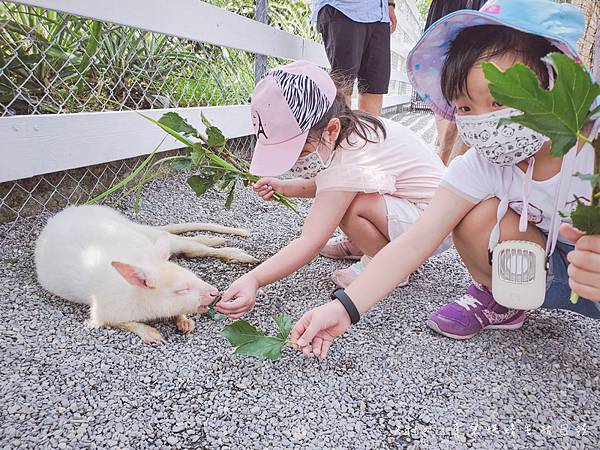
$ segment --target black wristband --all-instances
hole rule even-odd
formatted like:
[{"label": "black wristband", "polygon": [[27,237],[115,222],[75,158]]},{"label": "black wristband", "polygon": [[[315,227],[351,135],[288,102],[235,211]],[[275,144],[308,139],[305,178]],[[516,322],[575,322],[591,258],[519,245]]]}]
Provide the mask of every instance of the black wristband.
[{"label": "black wristband", "polygon": [[331,295],[331,299],[336,299],[340,301],[346,310],[350,318],[353,325],[357,323],[360,319],[360,315],[356,307],[351,299],[348,295],[343,288],[338,288],[333,291]]},{"label": "black wristband", "polygon": [[396,4],[393,2],[388,2],[388,6],[391,6],[395,8]]}]

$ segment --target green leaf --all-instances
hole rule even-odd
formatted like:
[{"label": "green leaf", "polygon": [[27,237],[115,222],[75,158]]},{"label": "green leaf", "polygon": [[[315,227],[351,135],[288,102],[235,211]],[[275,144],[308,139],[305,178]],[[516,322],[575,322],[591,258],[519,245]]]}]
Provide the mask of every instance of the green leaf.
[{"label": "green leaf", "polygon": [[234,198],[234,194],[236,185],[236,182],[234,181],[228,193],[227,200],[226,198],[225,208],[229,210],[230,209]]},{"label": "green leaf", "polygon": [[150,117],[143,114],[139,113],[142,117],[157,125],[169,134],[188,147],[193,149],[194,142],[188,139],[184,136],[172,129],[168,126],[158,121],[157,121]]},{"label": "green leaf", "polygon": [[292,321],[291,317],[281,314],[283,315],[277,315],[273,317],[273,319],[277,325],[278,329],[277,337],[285,341],[287,339],[292,328]]},{"label": "green leaf", "polygon": [[254,340],[241,345],[236,348],[235,353],[248,356],[255,356],[275,360],[279,359],[281,357],[282,349],[285,344],[285,342],[275,337],[267,336],[263,336],[254,339]]},{"label": "green leaf", "polygon": [[264,333],[254,327],[244,320],[238,320],[224,328],[220,334],[226,338],[234,347],[238,347],[244,344],[253,342],[259,338],[264,337]]},{"label": "green leaf", "polygon": [[223,314],[216,311],[215,307],[211,305],[209,307],[207,312],[203,314],[202,315],[207,317],[212,320],[218,321],[222,321],[226,319],[228,317]]},{"label": "green leaf", "polygon": [[163,115],[159,120],[159,122],[174,131],[182,134],[185,136],[197,136],[198,133],[196,129],[192,126],[183,118],[177,113],[173,112],[168,112]]},{"label": "green leaf", "polygon": [[202,195],[212,187],[214,186],[214,180],[210,177],[204,177],[197,175],[193,175],[186,180],[188,184],[194,191],[198,196]]},{"label": "green leaf", "polygon": [[552,140],[552,154],[557,157],[566,154],[577,142],[578,135],[589,118],[589,111],[595,99],[600,93],[600,85],[594,82],[590,75],[583,66],[562,53],[552,53],[544,59],[555,68],[557,75],[553,88],[549,91],[541,87],[537,76],[530,68],[522,64],[517,64],[503,72],[494,64],[486,63],[482,65],[485,76],[488,80],[491,94],[501,104],[521,110],[523,114],[512,118],[511,121],[518,123],[544,134]]},{"label": "green leaf", "polygon": [[575,210],[571,214],[571,218],[575,227],[584,233],[597,235],[600,234],[600,208],[589,205],[585,205],[579,202]]},{"label": "green leaf", "polygon": [[225,146],[226,140],[220,129],[214,126],[206,127],[207,139],[207,144],[213,147],[221,148],[221,147]]},{"label": "green leaf", "polygon": [[191,155],[191,159],[192,163],[196,166],[200,165],[200,163],[202,160],[205,154],[204,150],[201,145],[200,143],[195,143],[192,149]]},{"label": "green leaf", "polygon": [[183,159],[178,159],[171,162],[170,167],[174,170],[190,170],[192,167],[192,160],[188,158],[181,158]]},{"label": "green leaf", "polygon": [[235,353],[243,355],[261,357],[275,360],[281,357],[282,349],[286,345],[288,336],[292,327],[292,319],[286,315],[273,316],[278,328],[278,333],[274,336],[267,336],[261,331],[257,329],[244,320],[239,320],[225,327],[221,334],[236,348]]},{"label": "green leaf", "polygon": [[578,172],[577,172],[573,175],[584,181],[588,181],[591,183],[592,187],[593,188],[597,186],[600,186],[600,174],[582,174]]}]

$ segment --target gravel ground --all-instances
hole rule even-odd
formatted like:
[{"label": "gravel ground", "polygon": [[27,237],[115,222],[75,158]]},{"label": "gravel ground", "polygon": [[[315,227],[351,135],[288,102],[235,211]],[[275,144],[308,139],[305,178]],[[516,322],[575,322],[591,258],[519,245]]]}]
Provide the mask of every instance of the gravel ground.
[{"label": "gravel ground", "polygon": [[[514,332],[487,332],[468,342],[457,342],[432,334],[425,326],[425,317],[463,289],[470,279],[453,250],[431,259],[414,275],[409,286],[397,290],[334,344],[325,363],[288,351],[276,362],[233,356],[227,342],[217,334],[224,324],[197,317],[198,327],[190,337],[179,334],[172,322],[159,322],[157,326],[170,343],[160,347],[145,346],[137,336],[120,330],[90,330],[84,326],[87,310],[46,294],[36,283],[32,258],[33,238],[25,239],[28,224],[23,222],[0,255],[0,432],[0,448],[360,448],[463,449],[599,448],[598,411],[600,407],[600,323],[566,312],[535,311],[521,330]],[[231,211],[223,210],[224,196],[213,192],[198,200],[184,184],[183,178],[171,177],[146,188],[139,221],[153,224],[198,220],[246,227],[254,233],[250,239],[232,239],[232,243],[261,258],[266,258],[298,234],[302,220],[276,205],[263,202],[248,191],[239,191]],[[309,308],[325,302],[333,286],[328,275],[345,264],[319,258],[293,276],[265,289],[247,320],[274,331],[270,316],[283,312],[297,318]],[[249,268],[210,259],[178,261],[221,289]],[[431,117],[401,116],[396,117],[431,138]]]}]

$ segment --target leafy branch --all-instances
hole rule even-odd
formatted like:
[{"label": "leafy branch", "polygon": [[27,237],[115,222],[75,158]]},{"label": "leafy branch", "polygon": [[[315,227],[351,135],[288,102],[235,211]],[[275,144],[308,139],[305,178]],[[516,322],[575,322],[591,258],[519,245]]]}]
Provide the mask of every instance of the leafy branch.
[{"label": "leafy branch", "polygon": [[242,355],[253,356],[276,360],[281,357],[282,350],[286,344],[295,344],[292,340],[288,338],[290,332],[292,328],[292,319],[286,315],[277,315],[272,317],[277,326],[278,331],[274,336],[266,335],[261,331],[244,320],[238,320],[227,326],[222,330],[221,335],[224,336],[235,349],[234,353]]},{"label": "leafy branch", "polygon": [[[245,186],[258,181],[260,177],[250,174],[248,162],[236,156],[226,145],[227,141],[220,129],[210,123],[203,114],[202,121],[206,128],[205,133],[201,133],[175,112],[168,112],[157,120],[140,113],[141,116],[158,126],[185,146],[185,154],[154,159],[159,146],[124,179],[86,203],[93,204],[120,190],[125,190],[117,200],[117,204],[130,195],[135,193],[135,212],[139,211],[143,186],[155,179],[165,175],[171,171],[186,171],[195,169],[199,172],[187,178],[187,183],[199,197],[212,188],[227,192],[225,207],[229,209],[232,204],[236,187],[241,183]],[[273,196],[273,200],[299,214],[294,200],[276,192]],[[124,189],[134,181],[134,186],[126,190]]]},{"label": "leafy branch", "polygon": [[[172,170],[188,170],[197,168],[199,173],[188,178],[187,183],[199,197],[212,188],[228,192],[225,207],[229,209],[232,203],[236,186],[240,182],[245,186],[258,181],[260,177],[250,174],[248,163],[237,156],[226,147],[226,140],[220,129],[210,123],[206,117],[202,114],[202,121],[206,128],[205,133],[200,132],[192,126],[176,112],[168,112],[157,121],[145,115],[140,114],[145,118],[161,128],[170,135],[185,145],[187,154],[170,159],[164,158],[156,162],[154,165],[169,161]],[[273,200],[287,207],[299,215],[295,201],[279,193],[273,194]]]},{"label": "leafy branch", "polygon": [[[483,71],[489,83],[490,92],[496,101],[504,105],[520,110],[524,114],[505,119],[505,122],[518,123],[541,133],[552,140],[552,156],[563,157],[575,146],[583,142],[593,145],[595,154],[594,174],[573,174],[585,181],[589,181],[592,186],[592,196],[590,204],[586,204],[581,198],[576,197],[577,207],[570,215],[575,227],[586,234],[600,235],[600,137],[595,137],[592,143],[584,133],[584,129],[588,123],[600,119],[600,106],[593,108],[594,101],[600,94],[600,85],[594,81],[589,72],[583,65],[561,53],[551,53],[544,60],[553,66],[557,75],[554,86],[548,90],[542,87],[536,74],[529,67],[518,63],[504,72],[492,63],[483,63]],[[577,295],[572,292],[571,301],[577,303]]]}]

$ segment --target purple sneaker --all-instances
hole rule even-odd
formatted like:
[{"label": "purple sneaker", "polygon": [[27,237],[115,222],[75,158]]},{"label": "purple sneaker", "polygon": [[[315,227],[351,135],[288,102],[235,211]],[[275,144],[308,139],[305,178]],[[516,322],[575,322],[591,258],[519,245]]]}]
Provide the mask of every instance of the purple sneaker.
[{"label": "purple sneaker", "polygon": [[497,304],[488,288],[479,289],[475,284],[471,284],[463,296],[444,306],[429,316],[427,323],[430,328],[439,333],[450,338],[463,340],[471,338],[484,329],[519,329],[525,321],[525,312],[521,310],[509,309]]}]

